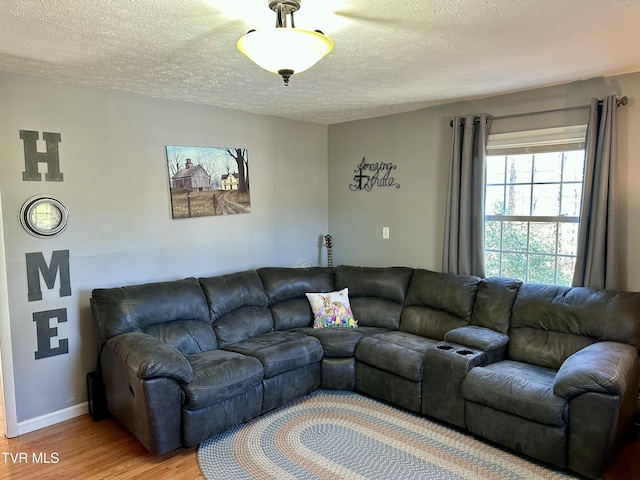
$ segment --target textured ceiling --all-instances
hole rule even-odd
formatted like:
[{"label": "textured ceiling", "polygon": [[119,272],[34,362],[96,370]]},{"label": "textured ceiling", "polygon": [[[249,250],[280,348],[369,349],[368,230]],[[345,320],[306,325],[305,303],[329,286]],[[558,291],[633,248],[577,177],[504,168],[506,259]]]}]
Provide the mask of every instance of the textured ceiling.
[{"label": "textured ceiling", "polygon": [[297,28],[322,29],[334,42],[334,51],[310,70],[293,76],[289,87],[284,87],[280,77],[262,70],[237,51],[235,43],[250,28],[275,26],[275,15],[268,7],[268,0],[3,0],[0,15],[0,70],[70,82],[325,124],[330,124],[406,111],[439,104],[595,77],[640,71],[640,0],[302,0],[302,8],[295,16]]}]

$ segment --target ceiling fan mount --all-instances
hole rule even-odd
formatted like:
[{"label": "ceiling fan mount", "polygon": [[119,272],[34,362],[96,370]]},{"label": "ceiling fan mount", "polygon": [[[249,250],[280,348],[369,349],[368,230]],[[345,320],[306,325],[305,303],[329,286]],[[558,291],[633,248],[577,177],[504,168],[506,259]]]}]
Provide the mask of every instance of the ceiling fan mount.
[{"label": "ceiling fan mount", "polygon": [[301,0],[269,0],[269,8],[272,10],[277,12],[280,4],[284,9],[286,15],[295,12],[299,10],[301,6]]},{"label": "ceiling fan mount", "polygon": [[276,12],[276,28],[287,27],[287,16],[289,16],[291,23],[291,27],[295,29],[294,17],[293,13],[300,9],[300,0],[269,0],[268,4],[270,9]]}]

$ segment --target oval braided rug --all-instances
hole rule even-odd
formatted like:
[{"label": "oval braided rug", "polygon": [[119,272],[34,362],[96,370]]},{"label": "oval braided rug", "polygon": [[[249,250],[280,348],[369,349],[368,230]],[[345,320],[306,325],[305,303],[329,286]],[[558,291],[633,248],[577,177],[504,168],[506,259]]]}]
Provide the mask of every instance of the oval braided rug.
[{"label": "oval braided rug", "polygon": [[573,479],[572,475],[550,469],[478,440],[469,435],[419,416],[352,392],[319,390],[286,406],[268,413],[203,442],[198,449],[198,462],[204,477],[209,480],[266,479],[392,479],[517,479],[521,480],[548,479]]}]

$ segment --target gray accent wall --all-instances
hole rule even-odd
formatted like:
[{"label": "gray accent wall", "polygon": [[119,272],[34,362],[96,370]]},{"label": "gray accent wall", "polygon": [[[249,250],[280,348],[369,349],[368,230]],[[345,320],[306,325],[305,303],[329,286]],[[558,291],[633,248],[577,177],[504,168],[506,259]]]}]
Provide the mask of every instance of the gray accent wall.
[{"label": "gray accent wall", "polygon": [[[88,297],[93,288],[218,274],[265,266],[295,266],[305,263],[318,264],[321,253],[319,238],[327,231],[327,127],[229,110],[0,73],[0,187],[4,257],[0,261],[6,270],[6,295],[8,307],[0,309],[1,333],[11,330],[11,343],[2,337],[3,360],[12,352],[17,423],[28,431],[33,420],[86,403],[85,375],[96,367],[96,348]],[[251,214],[172,220],[165,145],[182,145],[248,148],[250,172]],[[30,236],[21,227],[18,214],[23,203],[33,195],[47,192],[65,202],[71,211],[68,227],[56,238],[40,239]],[[19,130],[40,131],[39,152],[46,149],[43,132],[60,133],[59,158],[63,181],[23,181],[24,147]],[[71,296],[60,296],[60,273],[52,289],[41,279],[42,300],[30,301],[26,254],[40,252],[49,265],[54,251],[68,250]],[[68,352],[37,359],[38,343],[53,333],[47,353],[66,351],[61,346],[68,342]],[[48,331],[44,312],[57,312],[66,308],[66,322],[50,318]],[[40,173],[46,173],[47,164],[39,164]],[[8,410],[14,402],[7,398]],[[50,423],[45,419],[34,424]]]}]

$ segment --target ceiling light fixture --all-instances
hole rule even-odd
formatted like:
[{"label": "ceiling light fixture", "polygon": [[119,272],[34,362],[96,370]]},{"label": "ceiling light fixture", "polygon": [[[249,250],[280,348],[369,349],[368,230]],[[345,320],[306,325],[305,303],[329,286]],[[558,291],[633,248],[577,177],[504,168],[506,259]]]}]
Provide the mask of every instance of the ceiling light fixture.
[{"label": "ceiling light fixture", "polygon": [[[282,75],[284,85],[288,86],[291,75],[309,69],[332,50],[334,43],[319,30],[313,31],[295,28],[293,14],[300,9],[301,0],[269,0],[269,8],[276,12],[276,29],[251,30],[237,41],[237,48],[250,59],[265,70]],[[287,27],[287,16],[290,17],[291,27]]]}]

